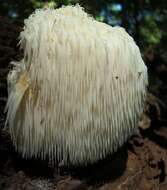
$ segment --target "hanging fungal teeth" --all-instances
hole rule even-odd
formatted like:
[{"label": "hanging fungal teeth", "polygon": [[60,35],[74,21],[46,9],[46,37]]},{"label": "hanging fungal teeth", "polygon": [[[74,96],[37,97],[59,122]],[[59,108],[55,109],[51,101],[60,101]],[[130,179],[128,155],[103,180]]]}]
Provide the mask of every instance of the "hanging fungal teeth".
[{"label": "hanging fungal teeth", "polygon": [[45,9],[37,10],[25,20],[25,26],[20,35],[20,44],[24,51],[24,57],[20,62],[15,64],[15,66],[8,76],[9,96],[6,108],[7,110],[7,117],[6,124],[8,124],[10,133],[17,151],[21,152],[23,157],[38,157],[42,159],[49,158],[54,162],[63,162],[65,164],[84,164],[96,162],[117,150],[137,129],[137,123],[145,100],[147,81],[147,69],[141,57],[139,49],[132,38],[127,33],[122,27],[112,27],[108,25],[97,21],[85,13],[78,4],[77,6],[68,6],[57,9]]}]

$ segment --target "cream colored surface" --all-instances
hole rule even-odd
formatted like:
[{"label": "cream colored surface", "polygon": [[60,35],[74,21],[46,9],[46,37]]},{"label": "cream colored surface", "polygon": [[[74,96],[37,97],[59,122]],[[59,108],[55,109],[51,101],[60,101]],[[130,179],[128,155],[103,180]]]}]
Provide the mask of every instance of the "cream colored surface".
[{"label": "cream colored surface", "polygon": [[145,98],[147,81],[147,69],[141,57],[139,49],[131,37],[127,34],[123,28],[110,26],[96,21],[85,13],[80,6],[69,6],[54,10],[36,10],[25,22],[25,26],[23,31],[20,35],[20,42],[21,46],[24,50],[24,57],[9,74],[8,78],[9,92],[9,96],[7,106],[7,121],[14,144],[17,150],[22,153],[22,157],[39,157],[43,159],[48,157],[52,161],[74,164],[83,164],[92,163],[115,151],[134,133],[137,128],[137,122],[142,111]]}]

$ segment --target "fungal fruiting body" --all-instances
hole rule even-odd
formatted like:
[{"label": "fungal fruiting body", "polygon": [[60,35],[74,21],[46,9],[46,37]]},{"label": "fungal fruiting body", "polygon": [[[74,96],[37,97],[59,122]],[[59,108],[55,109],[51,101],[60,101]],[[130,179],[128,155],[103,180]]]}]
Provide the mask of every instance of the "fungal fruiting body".
[{"label": "fungal fruiting body", "polygon": [[23,157],[38,157],[42,159],[48,158],[53,161],[74,164],[85,164],[94,162],[117,150],[136,130],[139,117],[142,111],[146,93],[147,79],[147,69],[141,57],[139,49],[132,38],[128,35],[126,31],[120,27],[113,27],[95,20],[84,12],[80,6],[67,6],[57,9],[46,9],[36,10],[25,22],[24,30],[20,33],[20,43],[21,47],[24,51],[24,58],[19,62],[14,63],[15,66],[8,76],[8,87],[9,95],[7,105],[7,118],[6,122],[9,126],[9,129],[12,139],[17,151],[21,152]]}]

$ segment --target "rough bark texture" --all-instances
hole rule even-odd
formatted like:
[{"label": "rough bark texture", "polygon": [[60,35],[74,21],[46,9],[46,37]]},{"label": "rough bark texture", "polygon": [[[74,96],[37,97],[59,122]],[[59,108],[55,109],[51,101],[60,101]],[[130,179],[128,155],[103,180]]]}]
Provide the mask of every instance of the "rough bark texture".
[{"label": "rough bark texture", "polygon": [[11,140],[7,132],[3,130],[5,119],[5,115],[3,112],[7,97],[7,90],[6,77],[10,67],[9,62],[13,60],[19,60],[22,55],[17,46],[17,39],[20,31],[23,25],[20,21],[11,22],[10,20],[1,17],[0,20],[0,100],[0,189],[5,190],[34,190],[80,190],[93,190],[91,189],[102,190],[116,189],[123,190],[163,190],[167,189],[167,180],[166,176],[167,170],[167,129],[166,110],[167,96],[164,90],[167,88],[166,81],[167,68],[165,64],[158,62],[156,67],[151,67],[150,75],[154,80],[150,88],[152,94],[148,94],[148,98],[146,103],[144,112],[139,123],[139,134],[131,138],[128,143],[123,146],[118,152],[95,164],[84,168],[63,168],[63,166],[53,168],[47,162],[36,160],[24,160],[17,154],[12,146]]}]

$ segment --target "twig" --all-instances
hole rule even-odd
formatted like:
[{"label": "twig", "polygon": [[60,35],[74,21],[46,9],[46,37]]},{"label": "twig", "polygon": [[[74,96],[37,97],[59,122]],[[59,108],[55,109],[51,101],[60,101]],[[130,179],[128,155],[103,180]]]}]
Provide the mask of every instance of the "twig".
[{"label": "twig", "polygon": [[133,180],[136,176],[142,173],[142,169],[141,169],[133,175],[129,177],[127,177],[127,178],[124,182],[119,185],[117,189],[121,189],[123,185],[124,186],[125,185],[129,182]]}]

